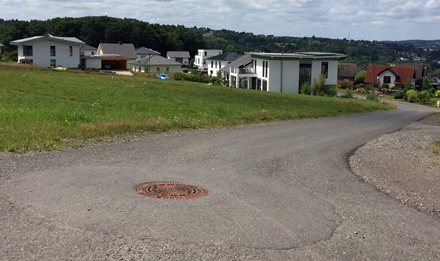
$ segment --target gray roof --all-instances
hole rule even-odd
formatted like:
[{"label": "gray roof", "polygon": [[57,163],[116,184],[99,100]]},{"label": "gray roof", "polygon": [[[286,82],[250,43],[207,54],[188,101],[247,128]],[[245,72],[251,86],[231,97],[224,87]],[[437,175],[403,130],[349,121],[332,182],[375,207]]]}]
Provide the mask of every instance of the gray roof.
[{"label": "gray roof", "polygon": [[220,70],[224,71],[229,72],[229,68],[237,68],[244,67],[251,63],[252,62],[250,53],[243,56],[234,61],[229,64],[225,66]]},{"label": "gray roof", "polygon": [[1,43],[0,42],[0,47],[4,47],[5,46]]},{"label": "gray roof", "polygon": [[168,57],[175,58],[190,58],[190,55],[188,51],[168,51],[166,56]]},{"label": "gray roof", "polygon": [[48,35],[40,36],[36,36],[17,40],[13,41],[10,42],[11,45],[20,45],[27,44],[38,41],[44,40],[60,42],[69,44],[80,45],[84,45],[86,44],[82,41],[74,37],[58,37],[47,34]]},{"label": "gray roof", "polygon": [[243,56],[243,54],[240,54],[236,52],[229,52],[225,53],[207,58],[207,60],[225,61],[234,61]]},{"label": "gray roof", "polygon": [[160,55],[160,53],[154,50],[147,48],[143,47],[139,47],[141,48],[136,49],[136,53],[139,55]]},{"label": "gray roof", "polygon": [[147,65],[154,66],[158,66],[156,65],[162,66],[170,65],[169,66],[177,65],[175,66],[180,66],[182,65],[178,62],[173,61],[164,57],[157,55],[153,55],[153,56],[140,59],[137,60],[129,63],[129,64],[141,66]]},{"label": "gray roof", "polygon": [[308,52],[286,53],[262,53],[252,52],[250,53],[253,57],[257,57],[259,56],[267,58],[284,58],[305,59],[335,59],[344,58],[347,56],[343,54],[334,53],[314,52]]},{"label": "gray roof", "polygon": [[137,58],[137,54],[133,44],[124,43],[118,44],[120,43],[101,43],[98,48],[99,49],[100,48],[103,54],[117,54],[121,56],[125,57],[129,59],[135,59]]},{"label": "gray roof", "polygon": [[84,45],[79,49],[82,51],[88,50],[92,51],[97,50],[97,48],[89,45]]}]

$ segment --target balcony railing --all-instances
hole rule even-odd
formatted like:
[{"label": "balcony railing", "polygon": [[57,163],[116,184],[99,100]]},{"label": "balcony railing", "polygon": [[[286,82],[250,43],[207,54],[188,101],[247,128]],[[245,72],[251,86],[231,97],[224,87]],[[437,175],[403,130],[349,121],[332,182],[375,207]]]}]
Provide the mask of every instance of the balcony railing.
[{"label": "balcony railing", "polygon": [[231,68],[232,73],[237,74],[254,74],[256,73],[254,68],[248,67],[244,68]]}]

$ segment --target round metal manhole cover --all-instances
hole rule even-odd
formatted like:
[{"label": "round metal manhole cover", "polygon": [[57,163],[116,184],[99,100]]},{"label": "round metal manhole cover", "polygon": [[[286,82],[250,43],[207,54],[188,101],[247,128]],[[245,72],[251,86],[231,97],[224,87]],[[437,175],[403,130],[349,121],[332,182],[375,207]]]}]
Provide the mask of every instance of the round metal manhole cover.
[{"label": "round metal manhole cover", "polygon": [[179,182],[149,182],[138,185],[133,189],[141,194],[149,197],[165,199],[192,199],[201,197],[206,196],[210,191],[206,189],[198,186]]}]

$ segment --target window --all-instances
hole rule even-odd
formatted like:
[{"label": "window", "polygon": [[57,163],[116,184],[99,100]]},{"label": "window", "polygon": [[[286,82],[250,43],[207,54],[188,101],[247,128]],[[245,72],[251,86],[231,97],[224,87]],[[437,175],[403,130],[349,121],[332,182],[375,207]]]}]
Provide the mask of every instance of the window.
[{"label": "window", "polygon": [[56,67],[56,59],[51,59],[50,62],[50,66],[52,67]]},{"label": "window", "polygon": [[69,46],[69,55],[72,56],[73,56],[73,47],[71,46]]},{"label": "window", "polygon": [[264,77],[268,77],[268,61],[263,61],[263,67],[262,76]]},{"label": "window", "polygon": [[91,55],[94,55],[95,54],[93,50],[91,53]]},{"label": "window", "polygon": [[157,72],[160,72],[160,67],[157,67]]},{"label": "window", "polygon": [[24,56],[33,56],[33,46],[28,46],[24,45],[23,48],[23,52]]},{"label": "window", "polygon": [[203,53],[206,55],[204,56],[207,56],[207,52]]},{"label": "window", "polygon": [[211,67],[213,67],[213,61],[211,61]]},{"label": "window", "polygon": [[55,46],[50,46],[50,56],[56,56]]},{"label": "window", "polygon": [[141,67],[138,67],[138,71],[141,72]]},{"label": "window", "polygon": [[391,76],[384,76],[384,78],[383,82],[389,84],[391,83]]},{"label": "window", "polygon": [[166,72],[169,72],[169,67],[166,67]]},{"label": "window", "polygon": [[217,68],[217,61],[215,61],[215,68]]},{"label": "window", "polygon": [[328,78],[328,62],[322,62],[321,67],[321,74],[326,75],[326,78]]},{"label": "window", "polygon": [[311,64],[300,64],[299,79],[299,93],[301,93],[301,89],[304,83],[309,82],[307,83],[311,83]]},{"label": "window", "polygon": [[221,66],[221,60],[219,63],[219,68],[223,68]]}]

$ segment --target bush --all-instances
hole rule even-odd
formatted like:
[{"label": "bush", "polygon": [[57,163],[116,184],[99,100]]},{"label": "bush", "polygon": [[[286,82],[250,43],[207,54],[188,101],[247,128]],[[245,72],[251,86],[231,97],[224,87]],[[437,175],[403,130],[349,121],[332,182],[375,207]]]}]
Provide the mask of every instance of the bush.
[{"label": "bush", "polygon": [[328,95],[329,97],[333,97],[337,95],[337,93],[336,86],[334,85],[330,85],[328,88]]},{"label": "bush", "polygon": [[407,98],[409,102],[417,102],[418,100],[417,96],[418,96],[416,91],[412,90],[411,90],[407,92]]},{"label": "bush", "polygon": [[307,82],[303,84],[301,90],[301,94],[310,95],[311,93],[311,87],[310,82]]},{"label": "bush", "polygon": [[395,94],[394,99],[404,99],[405,98],[405,94],[403,92],[399,92]]},{"label": "bush", "polygon": [[438,98],[440,97],[440,90],[437,90],[434,95],[437,99]]},{"label": "bush", "polygon": [[373,94],[369,94],[366,96],[367,100],[376,101],[376,103],[379,99],[378,95]]},{"label": "bush", "polygon": [[388,89],[389,88],[389,84],[385,83],[384,82],[381,86],[382,89]]},{"label": "bush", "polygon": [[425,92],[418,93],[417,96],[417,101],[422,104],[430,104],[430,97],[428,93],[424,91]]},{"label": "bush", "polygon": [[350,89],[346,89],[346,92],[344,97],[349,98],[353,98],[353,91]]},{"label": "bush", "polygon": [[361,84],[358,84],[358,88],[363,88],[364,90],[367,86],[367,85],[363,83],[359,83]]},{"label": "bush", "polygon": [[341,83],[341,89],[351,89],[352,87],[352,85],[348,82],[345,81]]},{"label": "bush", "polygon": [[312,82],[312,94],[314,95],[318,95],[319,93],[319,84],[317,79],[315,77]]}]

